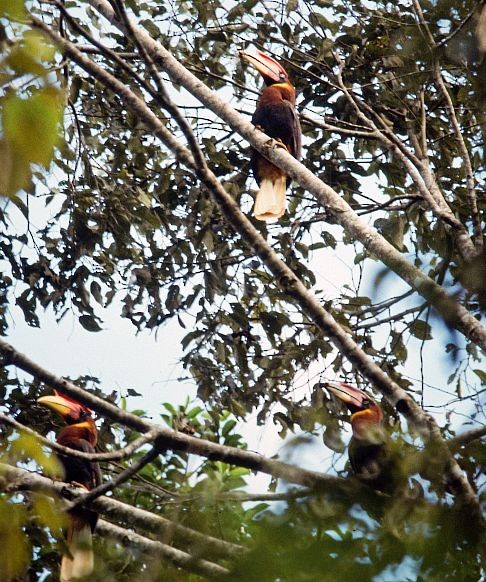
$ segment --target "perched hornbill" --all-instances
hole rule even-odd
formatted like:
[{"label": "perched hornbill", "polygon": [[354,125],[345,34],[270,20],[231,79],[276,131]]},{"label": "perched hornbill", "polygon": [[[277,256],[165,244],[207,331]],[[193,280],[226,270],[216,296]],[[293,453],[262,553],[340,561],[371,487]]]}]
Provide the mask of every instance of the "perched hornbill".
[{"label": "perched hornbill", "polygon": [[[286,71],[277,61],[260,51],[251,54],[241,50],[240,57],[254,66],[262,76],[266,86],[261,94],[254,114],[252,118],[252,123],[272,138],[278,141],[295,159],[300,159],[301,151],[301,130],[295,107],[295,90],[290,82]],[[260,188],[256,196],[254,208],[254,215],[259,220],[265,220],[277,219],[283,215],[286,209],[286,189],[290,184],[290,180],[283,171],[267,160],[256,149],[251,150],[251,161],[253,173]]]},{"label": "perched hornbill", "polygon": [[326,384],[330,392],[345,403],[351,414],[350,420],[353,433],[348,450],[348,454],[352,470],[358,478],[375,489],[384,492],[391,493],[396,485],[397,474],[390,448],[389,438],[383,426],[383,412],[379,405],[366,393],[346,383],[334,382],[327,382]]},{"label": "perched hornbill", "polygon": [[[69,555],[64,555],[61,564],[61,582],[66,582],[89,575],[93,569],[92,533],[95,528],[98,516],[95,512],[85,509],[76,509],[69,513],[69,523],[66,535],[66,539]],[[39,398],[37,402],[48,407],[58,413],[68,425],[60,431],[56,441],[61,445],[87,453],[94,453],[97,440],[97,429],[89,408],[55,391],[55,394]],[[101,483],[101,473],[98,463],[65,455],[58,455],[64,468],[64,480],[90,490]]]}]

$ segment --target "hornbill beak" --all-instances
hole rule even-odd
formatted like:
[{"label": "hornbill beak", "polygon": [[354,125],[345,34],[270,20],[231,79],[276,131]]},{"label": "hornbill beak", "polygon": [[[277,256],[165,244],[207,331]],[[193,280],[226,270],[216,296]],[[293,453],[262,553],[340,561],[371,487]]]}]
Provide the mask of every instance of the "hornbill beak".
[{"label": "hornbill beak", "polygon": [[56,391],[54,391],[54,395],[43,396],[37,399],[38,403],[49,408],[59,414],[66,421],[71,420],[78,421],[83,413],[91,415],[91,410],[85,406],[66,396],[61,395]]},{"label": "hornbill beak", "polygon": [[351,413],[350,421],[353,430],[353,434],[357,439],[364,440],[374,444],[379,444],[383,442],[383,432],[381,427],[383,419],[383,412],[381,408],[371,396],[355,387],[345,383],[337,382],[327,382],[328,390],[344,403]]},{"label": "hornbill beak", "polygon": [[267,85],[275,83],[284,82],[288,82],[288,75],[284,68],[283,68],[275,59],[256,49],[251,53],[240,51],[239,54],[240,58],[248,62],[255,67],[258,72],[262,75]]},{"label": "hornbill beak", "polygon": [[343,402],[353,414],[369,407],[371,403],[376,404],[373,399],[364,392],[353,386],[346,383],[338,382],[326,382],[326,385],[329,391]]}]

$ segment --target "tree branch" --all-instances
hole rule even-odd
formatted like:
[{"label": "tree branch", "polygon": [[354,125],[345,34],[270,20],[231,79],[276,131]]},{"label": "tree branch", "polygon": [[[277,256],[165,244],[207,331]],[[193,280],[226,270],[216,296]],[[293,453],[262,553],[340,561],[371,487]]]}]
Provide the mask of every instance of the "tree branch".
[{"label": "tree branch", "polygon": [[157,558],[161,558],[171,563],[175,566],[183,569],[189,572],[193,572],[209,578],[219,578],[229,576],[231,571],[221,566],[203,559],[197,558],[190,554],[163,543],[148,538],[130,530],[125,529],[104,520],[98,520],[97,527],[97,532],[102,535],[114,539],[124,547],[128,546]]},{"label": "tree branch", "polygon": [[[441,219],[448,228],[451,235],[456,241],[459,253],[469,262],[477,256],[478,252],[475,248],[464,225],[453,213],[439,188],[424,152],[419,148],[422,155],[420,158],[411,153],[382,121],[382,129],[361,111],[361,104],[372,116],[374,112],[370,106],[358,99],[346,86],[340,71],[336,75],[338,85],[360,119],[371,128],[376,138],[401,161],[407,170],[423,199],[427,204],[436,217]],[[334,55],[341,68],[344,66],[337,54]]]},{"label": "tree branch", "polygon": [[[439,62],[436,55],[434,55],[433,68],[434,77],[438,88],[444,98],[446,105],[446,110],[454,132],[464,164],[468,205],[470,210],[474,233],[474,239],[478,255],[483,249],[483,236],[480,217],[475,190],[475,183],[471,161],[455,112],[454,106],[452,100],[444,82],[440,69]],[[428,25],[424,17],[419,0],[413,0],[414,10],[421,28],[430,44],[429,49],[432,52],[438,46]],[[471,17],[473,12],[471,12],[456,31],[460,29],[467,21]]]},{"label": "tree branch", "polygon": [[434,64],[434,74],[436,82],[444,98],[449,119],[453,128],[455,136],[464,165],[464,171],[466,183],[467,197],[469,207],[473,226],[475,245],[480,253],[483,249],[483,236],[481,223],[475,188],[475,183],[472,165],[468,150],[465,143],[463,135],[456,116],[453,103],[449,93],[446,87],[440,69],[437,59]]},{"label": "tree branch", "polygon": [[[103,496],[91,501],[88,505],[93,510],[109,517],[124,524],[130,523],[132,527],[136,527],[146,531],[169,539],[173,538],[187,547],[194,547],[197,552],[211,556],[234,557],[241,555],[245,547],[215,538],[169,520],[163,517],[142,509],[123,503],[112,498]],[[82,498],[87,495],[83,489],[73,488],[69,484],[53,480],[38,474],[0,462],[0,475],[7,479],[7,491],[19,491],[26,490],[43,492],[49,495],[70,499]]]},{"label": "tree branch", "polygon": [[347,480],[317,472],[301,469],[289,464],[269,459],[258,454],[201,439],[165,428],[122,410],[64,379],[56,376],[35,363],[2,340],[0,340],[0,351],[4,356],[4,365],[14,365],[35,377],[58,391],[79,401],[102,415],[138,432],[155,434],[154,445],[160,453],[170,449],[191,453],[208,458],[266,473],[283,480],[313,488],[340,491],[349,495],[356,494],[363,487],[355,480]]},{"label": "tree branch", "polygon": [[134,440],[128,445],[116,451],[105,453],[87,453],[80,451],[61,445],[55,441],[51,441],[30,428],[23,425],[12,418],[0,412],[0,422],[11,425],[18,430],[34,437],[39,440],[41,444],[49,448],[65,455],[97,462],[122,460],[128,457],[141,447],[146,444],[154,440],[156,435],[150,431]]},{"label": "tree branch", "polygon": [[482,426],[468,431],[447,440],[446,442],[449,448],[454,452],[473,441],[481,438],[486,435],[486,426]]},{"label": "tree branch", "polygon": [[[141,99],[106,71],[95,64],[68,42],[39,20],[32,18],[33,24],[47,33],[72,58],[82,67],[121,96],[130,107],[174,153],[181,162],[195,169],[198,176],[218,203],[222,211],[231,224],[250,245],[274,275],[281,288],[298,301],[302,308],[324,334],[329,336],[338,349],[356,366],[415,427],[426,440],[430,436],[448,460],[449,479],[457,484],[466,503],[478,512],[478,504],[473,490],[457,464],[451,457],[434,420],[428,417],[406,392],[386,375],[347,334],[343,329],[323,307],[321,303],[280,259],[272,248],[242,213],[239,207],[224,189],[212,172],[196,165],[192,156],[159,121]],[[280,153],[273,146],[274,142],[245,121],[175,60],[170,54],[144,32],[132,24],[132,28],[156,62],[162,66],[175,82],[180,82],[210,108],[229,115],[235,127],[243,135],[252,135],[251,142],[270,159],[280,165],[290,159],[285,172],[293,176],[299,174],[301,185],[306,186],[308,181],[314,190],[332,192],[332,203],[340,206],[338,216],[354,214],[352,235],[361,240],[364,227],[368,236],[382,248],[381,238],[375,230],[362,223],[349,206],[331,189],[306,170],[286,152]],[[474,326],[467,331],[486,346],[486,330],[463,308],[455,303],[440,287],[414,267],[391,245],[386,243],[388,260],[392,265],[396,261],[403,263],[413,272],[413,286],[437,305],[438,295],[456,317],[461,310],[461,329],[466,320]],[[113,23],[124,29],[117,21],[111,7],[102,0],[90,0],[91,4],[109,15]],[[259,470],[268,471],[268,466],[264,463]],[[440,311],[444,314],[444,305],[440,305]],[[366,244],[367,248],[372,249],[374,245]],[[178,434],[178,439],[188,436]],[[300,480],[295,482],[308,485]],[[172,444],[178,440],[171,438]]]},{"label": "tree branch", "polygon": [[151,449],[129,467],[122,471],[114,478],[108,481],[103,482],[98,486],[91,490],[81,498],[79,498],[71,503],[67,510],[71,511],[76,508],[82,506],[112,490],[126,481],[132,476],[136,474],[145,466],[157,458],[159,452],[156,447]]},{"label": "tree branch", "polygon": [[353,325],[353,329],[358,330],[369,329],[381,324],[387,323],[401,319],[406,315],[417,312],[418,311],[422,311],[426,306],[426,304],[421,304],[421,305],[410,308],[399,313],[373,322],[361,323],[354,326]]},{"label": "tree branch", "polygon": [[[180,84],[189,92],[226,122],[267,158],[293,178],[303,187],[315,195],[319,201],[328,211],[328,215],[345,229],[351,237],[355,238],[433,305],[449,325],[458,329],[473,341],[486,348],[486,328],[463,307],[451,297],[438,285],[413,265],[372,227],[368,226],[335,191],[319,179],[282,148],[276,147],[275,143],[240,115],[179,63],[162,45],[150,37],[148,33],[132,22],[132,29],[158,66],[165,70],[174,83]],[[248,221],[242,221],[243,216],[231,197],[216,192],[217,187],[210,172],[206,172],[206,176],[199,176],[222,207],[223,212],[237,230],[253,247],[262,260],[273,270],[260,250],[268,245]],[[90,4],[111,22],[116,27],[125,32],[123,25],[116,19],[116,15],[106,0],[89,0]],[[173,151],[177,156],[180,148],[174,146]],[[80,59],[76,57],[75,61],[82,66]],[[61,38],[61,45],[66,42]]]}]

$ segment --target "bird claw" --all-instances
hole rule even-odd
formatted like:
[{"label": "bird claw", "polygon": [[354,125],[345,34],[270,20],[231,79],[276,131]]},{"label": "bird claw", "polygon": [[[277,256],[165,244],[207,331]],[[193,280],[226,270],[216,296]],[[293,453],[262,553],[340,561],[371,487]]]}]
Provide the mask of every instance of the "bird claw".
[{"label": "bird claw", "polygon": [[[288,152],[290,153],[289,149],[283,142],[280,138],[272,138],[268,141],[273,145],[274,149],[279,147],[284,149]],[[260,125],[255,125],[255,128],[260,131],[264,133],[265,133],[265,129]]]},{"label": "bird claw", "polygon": [[277,138],[274,138],[274,147],[277,148],[279,147],[284,149],[289,153],[290,153],[288,147],[283,143],[281,139]]},{"label": "bird claw", "polygon": [[71,481],[69,485],[73,488],[82,489],[88,491],[89,491],[88,487],[80,483],[75,481]]}]

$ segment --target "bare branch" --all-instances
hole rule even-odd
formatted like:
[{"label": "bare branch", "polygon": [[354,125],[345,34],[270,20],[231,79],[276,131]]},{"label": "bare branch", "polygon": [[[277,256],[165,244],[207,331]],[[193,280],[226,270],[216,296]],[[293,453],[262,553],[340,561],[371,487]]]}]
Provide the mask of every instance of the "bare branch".
[{"label": "bare branch", "polygon": [[473,441],[481,438],[486,435],[486,426],[483,426],[467,431],[448,440],[446,442],[451,451],[456,451]]},{"label": "bare branch", "polygon": [[97,462],[122,460],[128,457],[144,445],[154,440],[156,435],[150,431],[134,440],[128,445],[116,451],[105,453],[87,453],[63,446],[56,442],[49,440],[30,428],[23,425],[12,418],[0,412],[0,421],[4,423],[12,426],[20,431],[35,437],[39,440],[41,444],[49,447],[49,448],[65,455]]},{"label": "bare branch", "polygon": [[445,37],[439,42],[435,44],[435,48],[440,48],[444,46],[458,34],[470,20],[474,14],[477,10],[477,6],[474,6],[471,10],[455,29],[454,29]]},{"label": "bare branch", "polygon": [[364,323],[353,326],[353,329],[358,330],[369,329],[374,327],[380,325],[401,319],[403,319],[405,315],[408,315],[415,312],[423,310],[428,304],[421,304],[423,305],[416,306],[403,311],[397,314],[392,315],[386,318],[381,319],[374,322]]},{"label": "bare branch", "polygon": [[258,501],[285,501],[307,497],[315,494],[315,492],[309,489],[292,489],[286,492],[268,493],[249,493],[237,492],[223,493],[216,496],[217,501],[235,501],[239,502]]},{"label": "bare branch", "polygon": [[318,127],[324,130],[338,133],[344,135],[355,137],[364,137],[370,139],[377,139],[375,132],[370,130],[363,130],[340,127],[333,125],[321,120],[310,117],[304,114],[300,114],[300,119],[305,122],[314,127]]},{"label": "bare branch", "polygon": [[171,563],[175,566],[183,569],[189,572],[193,572],[209,578],[219,578],[230,575],[230,571],[222,566],[206,560],[194,557],[190,554],[158,541],[150,539],[135,532],[120,527],[104,520],[99,520],[97,524],[97,532],[102,535],[113,539],[117,541],[124,547],[128,546],[157,558],[161,558]]},{"label": "bare branch", "polygon": [[154,447],[147,452],[139,459],[131,464],[132,465],[121,472],[114,478],[101,484],[88,492],[87,494],[71,503],[67,510],[70,511],[80,506],[82,506],[97,498],[125,482],[131,477],[136,474],[145,466],[154,460],[159,454],[158,450]]},{"label": "bare branch", "polygon": [[[100,497],[88,503],[90,508],[119,522],[125,524],[129,523],[134,527],[171,539],[175,539],[186,547],[192,546],[204,555],[212,555],[229,557],[240,556],[245,547],[209,536],[150,512],[121,502],[109,497]],[[8,464],[0,463],[0,474],[8,481],[7,490],[12,491],[32,490],[69,499],[81,498],[87,493],[82,489],[74,488],[67,484],[59,481],[55,481],[43,476]]]},{"label": "bare branch", "polygon": [[[171,78],[174,82],[182,85],[192,94],[224,120],[268,159],[283,169],[303,187],[312,192],[327,210],[330,217],[346,229],[349,235],[361,242],[369,251],[375,255],[433,305],[449,324],[463,332],[466,336],[486,349],[486,328],[464,308],[453,299],[438,285],[414,266],[373,228],[361,220],[346,202],[331,188],[316,177],[282,148],[276,147],[275,142],[234,111],[232,107],[223,101],[185,68],[159,43],[150,37],[148,33],[132,22],[132,28],[154,60]],[[199,176],[219,203],[225,215],[241,235],[249,242],[271,270],[275,270],[266,259],[268,246],[264,240],[248,221],[241,220],[243,216],[231,197],[223,195],[210,172]],[[89,0],[90,4],[102,14],[115,26],[124,31],[122,24],[117,20],[114,12],[105,0]],[[177,156],[180,152],[180,147],[174,146],[173,151]],[[62,48],[74,56],[74,51],[65,46]],[[78,57],[74,59],[84,67]],[[184,164],[188,161],[184,154]],[[62,38],[60,44],[66,44]],[[280,275],[277,280],[283,281]],[[48,34],[54,34],[51,30]]]}]

